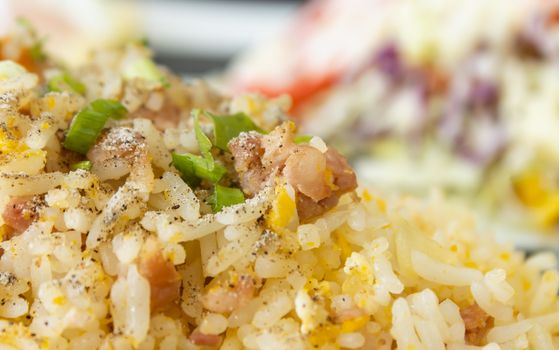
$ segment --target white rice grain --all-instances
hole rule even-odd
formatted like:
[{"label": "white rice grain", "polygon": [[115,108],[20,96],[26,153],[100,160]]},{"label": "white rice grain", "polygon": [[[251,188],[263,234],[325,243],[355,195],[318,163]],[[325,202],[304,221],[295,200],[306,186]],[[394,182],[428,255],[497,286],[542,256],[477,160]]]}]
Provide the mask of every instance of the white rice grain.
[{"label": "white rice grain", "polygon": [[559,272],[552,270],[550,270],[543,273],[539,283],[536,288],[534,295],[530,303],[530,313],[535,314],[539,314],[543,313],[549,309],[554,302],[559,291]]},{"label": "white rice grain", "polygon": [[513,287],[506,281],[506,274],[505,270],[501,269],[495,269],[486,273],[484,277],[484,282],[487,287],[490,291],[494,299],[501,303],[505,304],[509,302],[514,295],[515,291]]},{"label": "white rice grain", "polygon": [[533,326],[532,322],[524,321],[521,321],[514,323],[503,326],[497,326],[488,331],[487,338],[488,342],[502,343],[513,340],[529,331]]},{"label": "white rice grain", "polygon": [[338,336],[336,340],[336,343],[340,346],[344,348],[352,349],[356,349],[361,347],[365,344],[365,339],[362,334],[355,332],[351,332],[353,333],[343,333]]},{"label": "white rice grain", "polygon": [[258,230],[254,225],[237,225],[236,228],[242,232],[240,239],[229,242],[226,246],[222,248],[213,256],[209,257],[206,268],[206,271],[209,276],[214,276],[223,271],[239,259],[249,254],[251,246],[255,243],[258,238],[260,232]]},{"label": "white rice grain", "polygon": [[416,273],[424,279],[444,285],[457,286],[466,286],[470,285],[475,281],[483,280],[483,276],[480,271],[469,268],[457,267],[439,262],[435,260],[423,253],[418,251],[412,251],[411,256],[412,266]]},{"label": "white rice grain", "polygon": [[477,304],[486,312],[497,320],[511,321],[513,317],[513,311],[511,307],[502,304],[493,299],[489,290],[483,283],[479,282],[473,282],[470,287],[470,290]]},{"label": "white rice grain", "polygon": [[414,322],[412,316],[411,311],[407,302],[404,298],[397,298],[392,305],[392,323],[391,334],[397,342],[399,348],[406,349],[412,347],[419,348],[421,345],[414,328]]},{"label": "white rice grain", "polygon": [[535,269],[540,270],[545,270],[557,268],[557,255],[552,252],[540,252],[529,257],[526,261],[526,265]]},{"label": "white rice grain", "polygon": [[199,328],[200,332],[204,334],[212,334],[217,335],[223,333],[227,329],[228,325],[227,318],[220,314],[214,313],[209,313],[204,316],[201,322]]},{"label": "white rice grain", "polygon": [[551,350],[555,349],[552,339],[551,335],[540,326],[541,325],[536,324],[529,330],[528,335],[529,342],[532,349],[537,350]]},{"label": "white rice grain", "polygon": [[282,294],[277,295],[270,301],[266,304],[261,307],[255,314],[253,318],[252,323],[255,327],[260,328],[268,328],[272,326],[284,316],[292,310],[293,306],[293,302],[291,297],[284,293],[280,293]]},{"label": "white rice grain", "polygon": [[149,329],[150,301],[150,287],[149,283],[138,271],[136,265],[131,265],[128,270],[126,281],[127,283],[126,302],[127,302],[125,334],[132,338],[133,344],[140,344],[145,338]]}]

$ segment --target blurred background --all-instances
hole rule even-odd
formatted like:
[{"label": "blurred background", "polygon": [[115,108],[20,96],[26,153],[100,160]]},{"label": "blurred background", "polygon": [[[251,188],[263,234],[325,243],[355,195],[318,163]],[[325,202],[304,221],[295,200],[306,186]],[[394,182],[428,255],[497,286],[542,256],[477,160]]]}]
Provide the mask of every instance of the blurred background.
[{"label": "blurred background", "polygon": [[347,155],[357,170],[361,181],[387,192],[430,196],[438,192],[451,201],[474,209],[485,226],[498,233],[500,239],[511,242],[528,251],[559,248],[559,57],[559,2],[554,0],[364,0],[264,1],[170,0],[114,1],[86,0],[0,0],[0,34],[7,32],[15,18],[27,17],[44,37],[47,50],[72,66],[83,62],[91,50],[117,46],[131,40],[146,39],[153,51],[155,60],[188,79],[207,76],[230,95],[250,91],[272,97],[289,94],[293,103],[291,113],[303,132],[320,136]]},{"label": "blurred background", "polygon": [[242,51],[271,36],[287,24],[304,0],[263,1],[255,0],[157,0],[119,1],[77,0],[0,0],[0,32],[6,32],[14,18],[22,16],[30,19],[41,33],[48,37],[47,47],[75,52],[62,54],[69,60],[82,59],[89,49],[110,46],[129,38],[145,37],[155,52],[157,61],[169,67],[174,71],[190,76],[194,76],[225,68],[231,59]]}]

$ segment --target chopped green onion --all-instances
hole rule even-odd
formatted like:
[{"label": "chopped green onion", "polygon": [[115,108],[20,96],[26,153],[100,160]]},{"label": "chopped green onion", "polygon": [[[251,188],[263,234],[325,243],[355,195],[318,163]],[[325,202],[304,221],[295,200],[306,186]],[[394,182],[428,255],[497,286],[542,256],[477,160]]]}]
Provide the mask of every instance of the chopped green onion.
[{"label": "chopped green onion", "polygon": [[84,161],[82,161],[74,163],[70,165],[70,169],[74,171],[80,169],[88,171],[91,169],[92,165],[92,164],[90,161],[86,160]]},{"label": "chopped green onion", "polygon": [[216,184],[213,193],[209,199],[212,209],[214,213],[221,211],[223,207],[226,207],[244,202],[245,198],[243,193],[240,189],[221,186]]},{"label": "chopped green onion", "polygon": [[199,119],[200,110],[193,110],[194,125],[194,129],[196,138],[199,146],[200,152],[204,158],[212,162],[213,165],[213,158],[211,152],[212,144],[209,138],[205,135],[200,126]]},{"label": "chopped green onion", "polygon": [[294,142],[297,144],[302,144],[307,143],[311,140],[313,136],[309,135],[298,135],[294,137]]},{"label": "chopped green onion", "polygon": [[184,181],[188,183],[192,187],[199,185],[199,179],[205,179],[213,183],[217,183],[225,174],[227,171],[225,167],[219,164],[197,155],[189,154],[179,154],[173,153],[172,156],[174,167],[181,172]]},{"label": "chopped green onion", "polygon": [[148,47],[149,45],[149,39],[145,36],[143,37],[141,37],[136,40],[136,43],[141,46]]},{"label": "chopped green onion", "polygon": [[173,165],[181,174],[182,179],[192,188],[196,187],[201,183],[201,179],[196,176],[194,166],[194,162],[190,159],[189,154],[182,154],[172,153],[172,160],[171,165]]},{"label": "chopped green onion", "polygon": [[22,27],[23,27],[32,31],[33,33],[34,31],[34,29],[30,21],[25,17],[17,17],[16,19],[16,23]]},{"label": "chopped green onion", "polygon": [[46,60],[47,56],[44,52],[43,47],[43,40],[37,38],[37,34],[35,29],[32,24],[27,18],[23,17],[18,17],[15,22],[20,26],[26,29],[31,35],[34,41],[32,45],[29,49],[29,54],[34,62],[42,62]]},{"label": "chopped green onion", "polygon": [[37,40],[29,49],[29,53],[33,61],[38,62],[43,62],[45,61],[47,57],[44,51],[43,46],[43,41],[41,40]]},{"label": "chopped green onion", "polygon": [[170,85],[164,74],[160,70],[152,60],[146,57],[141,57],[128,64],[124,69],[123,73],[123,77],[128,80],[132,79],[137,78],[143,79],[147,81],[160,83],[165,87],[169,87]]},{"label": "chopped green onion", "polygon": [[66,72],[60,74],[55,76],[49,80],[47,86],[49,91],[59,92],[64,91],[68,89],[81,95],[85,95],[86,91],[85,85],[75,79]]},{"label": "chopped green onion", "polygon": [[109,118],[120,119],[126,115],[127,111],[125,107],[120,103],[114,100],[99,99],[92,102],[79,112],[73,119],[64,142],[64,147],[70,150],[83,154],[85,154],[94,143],[100,134],[106,122]]},{"label": "chopped green onion", "polygon": [[214,124],[214,142],[215,146],[225,151],[229,150],[227,145],[230,140],[238,136],[241,132],[256,131],[263,133],[265,132],[257,126],[245,113],[239,113],[232,115],[219,116],[207,113],[213,120]]}]

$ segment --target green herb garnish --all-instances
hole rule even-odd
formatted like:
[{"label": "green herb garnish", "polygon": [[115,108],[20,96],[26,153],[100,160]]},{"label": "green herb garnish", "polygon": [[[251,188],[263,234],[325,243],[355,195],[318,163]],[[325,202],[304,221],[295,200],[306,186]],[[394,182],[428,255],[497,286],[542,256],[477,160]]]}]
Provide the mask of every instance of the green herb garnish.
[{"label": "green herb garnish", "polygon": [[34,62],[43,62],[46,60],[47,56],[44,51],[43,46],[43,40],[38,38],[37,37],[37,33],[35,29],[31,23],[27,18],[23,17],[19,17],[15,20],[17,24],[22,27],[29,31],[34,41],[31,47],[29,47],[29,54],[31,58]]},{"label": "green herb garnish", "polygon": [[148,47],[149,45],[149,39],[145,36],[138,38],[136,41],[137,44],[141,46]]},{"label": "green herb garnish", "polygon": [[194,119],[194,129],[196,138],[199,146],[200,152],[204,158],[213,161],[213,158],[211,152],[212,144],[209,138],[205,134],[202,130],[199,122],[199,118],[200,110],[194,110],[192,114]]},{"label": "green herb garnish", "polygon": [[224,207],[230,206],[236,204],[241,203],[245,200],[243,192],[237,188],[227,187],[219,185],[218,183],[226,173],[226,168],[214,160],[211,151],[214,145],[223,151],[228,152],[228,143],[231,139],[236,137],[242,132],[246,132],[254,130],[259,132],[264,133],[245,113],[239,113],[228,116],[218,116],[206,112],[205,114],[212,118],[214,125],[214,140],[213,144],[203,131],[200,125],[199,119],[201,111],[195,110],[193,113],[195,135],[198,143],[201,155],[185,154],[179,154],[173,153],[173,165],[181,172],[183,180],[193,187],[198,186],[202,178],[214,183],[214,189],[209,201],[214,212],[218,212]]},{"label": "green herb garnish", "polygon": [[109,118],[120,119],[126,115],[127,111],[125,107],[119,102],[114,100],[99,99],[92,102],[79,112],[73,119],[64,142],[64,147],[70,150],[83,154],[85,154],[95,142],[104,127],[105,123]]},{"label": "green herb garnish", "polygon": [[43,41],[39,39],[29,48],[29,52],[30,56],[34,62],[42,62],[46,61],[47,56],[44,51],[43,46]]},{"label": "green herb garnish", "polygon": [[240,189],[221,186],[216,184],[213,192],[209,199],[212,209],[214,213],[221,211],[223,207],[226,207],[244,202],[245,198],[243,193]]},{"label": "green herb garnish", "polygon": [[226,173],[227,171],[225,167],[217,163],[212,159],[211,161],[207,159],[197,155],[187,153],[183,154],[172,153],[172,163],[175,168],[181,172],[183,180],[192,187],[196,187],[200,183],[200,179],[205,179],[213,183],[217,183]]},{"label": "green herb garnish", "polygon": [[80,169],[88,171],[91,169],[92,165],[92,164],[90,161],[86,160],[78,162],[77,162],[70,165],[70,169],[74,171]]},{"label": "green herb garnish", "polygon": [[159,83],[165,87],[169,87],[170,83],[165,76],[152,60],[146,57],[140,57],[126,66],[123,71],[123,77],[128,80],[132,79],[137,78],[143,79],[147,81]]},{"label": "green herb garnish", "polygon": [[294,137],[294,142],[297,144],[302,144],[307,143],[311,140],[313,136],[307,135],[298,135]]},{"label": "green herb garnish", "polygon": [[207,113],[212,119],[214,123],[214,145],[224,151],[228,151],[228,142],[232,139],[238,136],[241,132],[256,131],[262,133],[266,133],[261,129],[244,113],[239,113],[232,115],[219,116]]},{"label": "green herb garnish", "polygon": [[86,91],[85,85],[80,82],[72,77],[69,73],[65,72],[55,76],[48,81],[47,87],[49,91],[60,92],[70,90],[81,95],[85,95]]}]

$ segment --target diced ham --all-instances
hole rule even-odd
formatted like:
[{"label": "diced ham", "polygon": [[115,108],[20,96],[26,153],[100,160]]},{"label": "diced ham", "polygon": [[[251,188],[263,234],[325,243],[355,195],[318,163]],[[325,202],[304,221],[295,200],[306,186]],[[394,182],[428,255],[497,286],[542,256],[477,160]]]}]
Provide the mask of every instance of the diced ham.
[{"label": "diced ham", "polygon": [[129,173],[132,180],[138,181],[144,183],[151,183],[153,180],[153,173],[150,162],[146,142],[143,136],[130,128],[124,127],[115,127],[103,133],[96,143],[87,153],[87,157],[92,163],[92,172],[96,174],[101,180],[113,179],[117,179]]},{"label": "diced ham", "polygon": [[234,156],[234,167],[240,175],[240,183],[246,195],[252,196],[257,193],[262,187],[270,173],[269,171],[262,166],[261,161],[264,151],[261,144],[261,135],[254,133],[243,133],[229,142],[228,147]]},{"label": "diced ham", "polygon": [[483,310],[476,304],[472,305],[460,310],[460,313],[465,325],[465,339],[467,344],[476,345],[482,345],[484,339],[488,331],[493,327],[494,319]]},{"label": "diced ham", "polygon": [[355,190],[357,186],[357,182],[355,174],[345,158],[338,152],[335,149],[329,148],[327,152],[325,153],[326,157],[327,166],[332,172],[334,185],[337,187],[336,191],[339,192],[343,192],[343,193]]},{"label": "diced ham", "polygon": [[219,313],[225,313],[230,312],[244,305],[253,297],[255,286],[254,280],[249,276],[243,275],[238,278],[237,282],[231,281],[225,285],[212,286],[202,298],[202,305],[208,310]]},{"label": "diced ham", "polygon": [[10,199],[3,212],[2,217],[4,221],[9,227],[13,229],[10,233],[9,237],[4,237],[7,239],[20,234],[24,232],[38,216],[38,202],[32,197],[15,197]]},{"label": "diced ham", "polygon": [[287,159],[285,163],[285,167],[283,172],[288,183],[292,185],[297,191],[317,202],[331,195],[332,191],[332,180],[327,178],[327,166],[326,157],[317,149],[310,146],[303,145],[296,148],[292,154]]},{"label": "diced ham", "polygon": [[195,345],[202,346],[216,347],[217,346],[221,343],[221,336],[217,335],[205,334],[202,333],[197,329],[190,334],[189,338]]},{"label": "diced ham", "polygon": [[277,168],[281,171],[288,158],[295,150],[297,146],[294,142],[294,137],[295,127],[293,123],[287,122],[277,127],[267,135],[262,136],[262,145],[264,149],[264,153],[262,157],[262,164],[267,168]]},{"label": "diced ham", "polygon": [[338,194],[334,193],[333,195],[322,200],[318,202],[313,201],[312,199],[302,194],[297,194],[296,201],[297,208],[298,214],[300,221],[305,222],[322,214],[336,206],[338,202],[339,198]]},{"label": "diced ham", "polygon": [[241,187],[246,194],[253,195],[264,187],[273,173],[277,171],[296,191],[296,199],[299,218],[303,221],[316,217],[335,206],[338,202],[340,196],[355,189],[357,185],[355,174],[343,156],[333,149],[329,149],[324,153],[315,148],[308,145],[297,145],[294,141],[294,124],[285,122],[267,135],[260,135],[256,133],[244,133],[229,142],[229,147],[235,159],[235,168],[239,175]]},{"label": "diced ham", "polygon": [[175,268],[172,262],[165,259],[158,244],[155,239],[148,239],[145,244],[144,248],[138,263],[138,267],[140,274],[148,280],[151,288],[151,306],[152,310],[161,309],[166,307],[178,299],[180,294],[181,277]]}]

